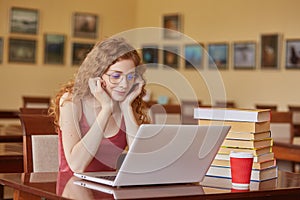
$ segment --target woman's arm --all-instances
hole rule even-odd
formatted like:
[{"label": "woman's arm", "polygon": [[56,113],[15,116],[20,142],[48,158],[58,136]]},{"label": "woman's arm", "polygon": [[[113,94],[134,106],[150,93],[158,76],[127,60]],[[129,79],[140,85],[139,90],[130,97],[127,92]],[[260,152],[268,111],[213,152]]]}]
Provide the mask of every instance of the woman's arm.
[{"label": "woman's arm", "polygon": [[129,146],[130,147],[135,136],[138,130],[139,126],[134,115],[133,110],[131,105],[129,105],[123,108],[122,107],[122,111],[126,128],[127,143]]},{"label": "woman's arm", "polygon": [[80,102],[64,101],[65,95],[60,99],[60,128],[62,132],[62,141],[65,154],[68,163],[72,171],[79,172],[84,171],[94,157],[98,149],[104,134],[103,134],[109,118],[111,114],[111,110],[106,107],[103,107],[97,116],[95,121],[92,125],[89,130],[84,137],[82,137],[79,125],[82,113],[81,104]]},{"label": "woman's arm", "polygon": [[130,147],[135,136],[138,130],[139,126],[138,122],[136,120],[135,114],[133,110],[132,103],[136,97],[140,94],[145,83],[145,81],[140,77],[138,77],[137,84],[137,85],[131,93],[129,94],[128,95],[124,101],[120,102],[120,106],[122,113],[123,114],[126,127],[127,143],[129,146]]}]

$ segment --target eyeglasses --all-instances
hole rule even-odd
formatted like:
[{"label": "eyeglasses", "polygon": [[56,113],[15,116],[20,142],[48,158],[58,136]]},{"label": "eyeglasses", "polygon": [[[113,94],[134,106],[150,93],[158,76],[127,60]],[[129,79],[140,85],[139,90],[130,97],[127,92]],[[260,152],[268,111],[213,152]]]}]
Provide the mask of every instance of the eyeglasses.
[{"label": "eyeglasses", "polygon": [[120,83],[123,79],[124,76],[126,76],[127,83],[128,82],[133,82],[136,77],[136,73],[134,72],[130,72],[132,73],[125,74],[118,72],[114,72],[110,74],[104,74],[110,77],[109,78],[110,83],[115,84],[116,84]]}]

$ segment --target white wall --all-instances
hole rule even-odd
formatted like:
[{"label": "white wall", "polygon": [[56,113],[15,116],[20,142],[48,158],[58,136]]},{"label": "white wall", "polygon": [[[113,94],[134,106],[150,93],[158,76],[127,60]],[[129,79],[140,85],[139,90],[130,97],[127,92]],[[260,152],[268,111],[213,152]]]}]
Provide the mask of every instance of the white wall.
[{"label": "white wall", "polygon": [[[137,14],[137,27],[152,26],[162,27],[162,16],[169,13],[180,13],[183,17],[183,33],[202,43],[207,44],[211,42],[227,42],[230,44],[237,41],[256,41],[259,48],[261,34],[278,33],[283,35],[283,40],[281,60],[279,70],[260,70],[258,61],[256,70],[234,70],[232,66],[232,56],[230,59],[229,69],[220,71],[225,85],[227,99],[236,101],[238,107],[254,107],[254,103],[268,103],[277,104],[280,110],[286,110],[288,104],[300,104],[300,93],[297,87],[300,76],[300,70],[285,70],[285,40],[292,38],[300,38],[300,26],[298,26],[299,17],[297,15],[300,5],[300,1],[294,0],[231,0],[163,0],[165,1],[155,0],[150,1],[143,0],[138,1]],[[180,70],[182,74],[188,77],[199,99],[206,104],[212,104],[211,100],[204,85],[199,84],[199,79],[193,77],[195,72],[184,70],[182,66]],[[155,90],[154,98],[163,93],[163,90]],[[153,70],[153,76],[160,74],[160,70]],[[171,75],[167,77],[170,81],[177,82]],[[177,85],[183,91],[186,89],[179,84]]]},{"label": "white wall", "polygon": [[[0,35],[4,40],[4,49],[3,62],[0,66],[0,90],[1,94],[0,103],[0,109],[17,109],[22,106],[22,95],[45,96],[53,96],[62,84],[66,82],[71,78],[78,68],[71,65],[71,46],[72,42],[80,42],[93,43],[105,37],[133,28],[135,22],[136,0],[125,0],[127,1],[112,0],[108,1],[104,0],[91,0],[87,1],[79,0],[45,0],[41,1],[37,0],[0,0]],[[11,7],[31,8],[39,10],[39,33],[33,36],[18,34],[11,34],[9,30],[9,20]],[[20,64],[8,62],[8,41],[10,37],[26,38],[31,39],[36,39],[38,47],[37,60],[37,64]],[[66,51],[65,53],[66,65],[45,65],[43,62],[43,37],[45,33],[60,34],[66,35]],[[74,38],[72,35],[72,16],[74,12],[85,12],[99,15],[99,37],[95,39],[90,39]]]}]

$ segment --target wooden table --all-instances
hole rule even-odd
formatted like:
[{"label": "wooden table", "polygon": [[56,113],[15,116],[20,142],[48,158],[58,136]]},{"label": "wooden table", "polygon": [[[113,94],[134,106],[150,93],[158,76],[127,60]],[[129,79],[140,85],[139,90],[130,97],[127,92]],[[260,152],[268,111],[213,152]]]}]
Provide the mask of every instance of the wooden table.
[{"label": "wooden table", "polygon": [[[4,124],[0,125],[0,173],[9,172],[23,172],[23,145],[22,147],[23,138],[21,126],[17,124],[3,125]],[[19,121],[19,111],[9,110],[0,110],[0,119],[3,120],[8,120],[13,119]]]},{"label": "wooden table", "polygon": [[[231,183],[230,179],[205,177],[204,181],[199,185],[187,184],[181,185],[143,186],[132,187],[110,188],[116,195],[123,195],[119,198],[137,199],[142,198],[142,194],[149,199],[153,198],[166,199],[250,199],[297,199],[300,194],[300,174],[279,171],[279,175],[277,179],[260,183],[260,184],[252,182],[249,191],[237,191],[231,189]],[[48,199],[85,199],[89,200],[96,199],[114,199],[113,194],[109,194],[100,191],[87,188],[73,184],[73,182],[79,179],[69,174],[47,173],[32,173],[30,174],[18,173],[12,174],[0,174],[0,184],[6,185],[15,189],[15,190],[31,199],[39,199],[42,197]]]},{"label": "wooden table", "polygon": [[[22,143],[14,143],[11,142],[7,143],[0,143],[0,173],[18,173],[23,172],[23,155],[22,150],[23,148]],[[0,200],[3,196],[4,188],[1,184],[0,187]]]},{"label": "wooden table", "polygon": [[19,122],[19,113],[18,111],[10,110],[0,110],[0,118],[1,122],[3,122],[9,120],[13,120],[18,122],[18,125],[8,125],[0,124],[0,143],[15,142],[21,142],[22,144],[22,134],[21,125]]},{"label": "wooden table", "polygon": [[18,173],[23,172],[23,148],[22,143],[0,143],[0,173]]},{"label": "wooden table", "polygon": [[19,117],[18,118],[19,111],[15,110],[0,110],[0,119],[18,119]]}]

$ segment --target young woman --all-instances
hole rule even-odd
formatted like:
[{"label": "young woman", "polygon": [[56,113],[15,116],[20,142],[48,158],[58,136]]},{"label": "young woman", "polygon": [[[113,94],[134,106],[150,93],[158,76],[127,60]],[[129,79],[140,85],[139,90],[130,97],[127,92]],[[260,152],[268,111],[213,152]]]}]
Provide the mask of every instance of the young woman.
[{"label": "young woman", "polygon": [[145,82],[143,76],[145,70],[140,66],[141,62],[138,52],[122,38],[109,38],[95,45],[83,62],[74,80],[65,85],[56,96],[54,103],[50,109],[55,118],[55,122],[58,128],[59,136],[59,159],[60,163],[59,170],[61,172],[106,171],[115,169],[118,157],[123,152],[127,145],[130,146],[140,124],[144,123],[148,123],[148,117],[146,113],[146,106],[142,99],[146,92],[144,88]]}]

